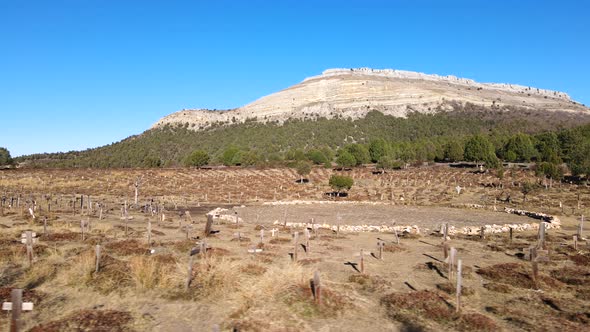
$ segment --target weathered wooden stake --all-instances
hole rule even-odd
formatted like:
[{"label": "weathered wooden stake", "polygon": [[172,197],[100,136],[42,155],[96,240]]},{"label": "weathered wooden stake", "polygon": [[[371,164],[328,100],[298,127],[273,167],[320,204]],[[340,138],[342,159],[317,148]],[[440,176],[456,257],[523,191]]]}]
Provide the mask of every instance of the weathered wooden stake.
[{"label": "weathered wooden stake", "polygon": [[509,238],[511,244],[513,240],[513,228],[511,227],[509,227]]},{"label": "weathered wooden stake", "polygon": [[95,273],[98,273],[99,271],[100,266],[101,250],[101,246],[97,244],[95,247]]},{"label": "weathered wooden stake", "polygon": [[30,268],[32,266],[33,256],[33,236],[32,231],[27,231],[25,232],[26,238],[26,246],[27,256]]},{"label": "weathered wooden stake", "polygon": [[82,241],[86,240],[85,239],[85,221],[83,220],[81,220],[80,227],[81,227]]},{"label": "weathered wooden stake", "polygon": [[483,226],[481,226],[480,231],[480,239],[483,239],[481,240],[485,239],[485,227]]},{"label": "weathered wooden stake", "polygon": [[443,255],[444,259],[447,259],[449,254],[449,248],[447,242],[443,242],[442,247],[443,251]]},{"label": "weathered wooden stake", "polygon": [[447,241],[448,237],[448,223],[445,223],[443,227],[444,227],[443,230],[443,241]]},{"label": "weathered wooden stake", "polygon": [[211,215],[207,215],[207,219],[205,231],[205,237],[208,237],[211,233],[213,221],[213,216]]},{"label": "weathered wooden stake", "polygon": [[321,287],[319,271],[315,271],[314,273],[313,280],[313,284],[314,290],[313,288],[315,302],[317,305],[321,305]]},{"label": "weathered wooden stake", "polygon": [[362,249],[360,249],[360,268],[361,274],[364,274],[364,250]]},{"label": "weathered wooden stake", "polygon": [[152,227],[151,222],[152,221],[148,220],[147,231],[147,238],[148,246],[151,246],[151,239]]},{"label": "weathered wooden stake", "polygon": [[573,237],[573,242],[574,250],[577,250],[577,243],[578,237],[579,236],[575,235]]},{"label": "weathered wooden stake", "polygon": [[539,225],[538,242],[538,247],[544,249],[545,249],[546,245],[545,247],[545,222],[541,221]]},{"label": "weathered wooden stake", "polygon": [[189,250],[189,254],[188,271],[186,283],[185,285],[185,289],[188,291],[189,288],[192,280],[193,266],[193,256],[191,255],[191,251],[193,250]]},{"label": "weathered wooden stake", "polygon": [[309,254],[310,252],[310,233],[308,229],[306,227],[305,232],[306,244],[306,254]]},{"label": "weathered wooden stake", "polygon": [[533,284],[535,289],[538,289],[538,269],[537,254],[537,250],[534,246],[529,249],[530,251],[530,255],[532,267],[532,278]]},{"label": "weathered wooden stake", "polygon": [[448,266],[448,274],[449,280],[452,280],[454,273],[454,268],[456,260],[456,256],[457,252],[456,248],[452,247],[451,246],[450,251]]},{"label": "weathered wooden stake", "polygon": [[47,217],[44,217],[43,222],[43,234],[46,235],[47,235]]},{"label": "weathered wooden stake", "polygon": [[379,257],[380,260],[384,259],[383,258],[383,250],[385,243],[384,241],[378,241]]},{"label": "weathered wooden stake", "polygon": [[22,310],[22,295],[23,289],[13,289],[11,292],[11,304],[12,302],[10,332],[19,332],[21,329],[21,322],[20,318]]},{"label": "weathered wooden stake", "polygon": [[264,241],[264,229],[261,229],[260,232],[260,243],[263,243]]},{"label": "weathered wooden stake", "polygon": [[298,232],[294,232],[293,235],[294,248],[293,257],[293,261],[295,261],[295,263],[298,259],[298,247],[299,245],[298,240],[299,234]]},{"label": "weathered wooden stake", "polygon": [[462,280],[462,261],[460,258],[457,263],[457,273],[456,294],[456,302],[457,300],[456,312],[460,312],[461,310],[461,300]]}]

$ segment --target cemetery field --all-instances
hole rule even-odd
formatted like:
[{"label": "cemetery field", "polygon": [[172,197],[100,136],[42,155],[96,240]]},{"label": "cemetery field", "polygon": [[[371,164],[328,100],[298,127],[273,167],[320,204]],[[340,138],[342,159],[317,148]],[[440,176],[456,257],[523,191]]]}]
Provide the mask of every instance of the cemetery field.
[{"label": "cemetery field", "polygon": [[[590,204],[590,189],[583,183],[543,183],[528,170],[508,170],[500,181],[494,174],[440,165],[379,173],[364,168],[342,171],[314,168],[307,183],[298,183],[299,175],[289,169],[36,170],[0,170],[0,298],[4,311],[0,318],[0,330],[17,323],[22,331],[372,331],[390,330],[417,331],[586,331],[590,325],[590,252],[583,218]],[[355,182],[347,197],[331,198],[327,179],[334,173],[351,175]],[[539,184],[525,197],[522,188],[527,181]]]}]

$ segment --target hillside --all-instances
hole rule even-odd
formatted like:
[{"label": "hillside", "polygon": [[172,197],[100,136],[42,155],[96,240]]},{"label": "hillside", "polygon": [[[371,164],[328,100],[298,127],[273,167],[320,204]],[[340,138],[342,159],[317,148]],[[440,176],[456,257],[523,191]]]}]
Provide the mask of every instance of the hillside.
[{"label": "hillside", "polygon": [[[194,150],[203,150],[211,156],[211,163],[268,166],[278,165],[301,159],[315,149],[319,149],[328,161],[334,161],[337,149],[348,144],[364,144],[367,148],[370,141],[385,140],[390,159],[421,162],[445,159],[444,151],[451,142],[457,142],[462,148],[469,137],[481,134],[490,139],[499,157],[505,159],[503,154],[511,137],[519,132],[532,135],[547,132],[558,132],[590,123],[590,111],[585,106],[575,102],[565,93],[507,84],[486,84],[449,76],[428,75],[402,71],[358,69],[354,70],[328,70],[319,76],[308,78],[298,85],[270,95],[238,109],[227,111],[185,110],[174,113],[160,120],[150,129],[143,133],[113,144],[84,151],[24,156],[15,159],[21,166],[36,167],[150,167],[182,165],[186,157]],[[229,150],[238,155],[232,162],[224,154]],[[536,137],[531,137],[529,144],[537,145]],[[526,160],[537,157],[533,152]]]}]

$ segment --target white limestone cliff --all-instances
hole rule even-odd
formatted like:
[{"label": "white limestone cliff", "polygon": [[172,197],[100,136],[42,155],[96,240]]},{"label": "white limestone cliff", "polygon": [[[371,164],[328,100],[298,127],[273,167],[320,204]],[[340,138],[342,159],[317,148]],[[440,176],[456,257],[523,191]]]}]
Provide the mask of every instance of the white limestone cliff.
[{"label": "white limestone cliff", "polygon": [[473,80],[451,76],[440,76],[402,70],[359,68],[357,69],[328,69],[318,76],[311,77],[298,84],[273,94],[261,98],[247,105],[232,110],[220,111],[202,110],[182,110],[169,115],[160,120],[151,127],[156,128],[169,124],[188,124],[190,129],[199,130],[215,125],[238,123],[249,121],[282,123],[289,119],[305,119],[342,117],[355,119],[363,117],[373,109],[388,115],[404,117],[410,112],[432,113],[442,110],[452,110],[451,102],[464,104],[469,103],[479,105],[500,107],[513,106],[550,111],[581,112],[589,113],[588,108],[573,101],[566,93],[509,84],[491,83],[478,83]]}]

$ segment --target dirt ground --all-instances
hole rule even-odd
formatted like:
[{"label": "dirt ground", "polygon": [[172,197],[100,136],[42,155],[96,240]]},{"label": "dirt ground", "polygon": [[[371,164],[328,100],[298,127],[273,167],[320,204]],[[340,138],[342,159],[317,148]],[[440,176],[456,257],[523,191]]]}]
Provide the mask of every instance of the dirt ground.
[{"label": "dirt ground", "polygon": [[[47,176],[45,171],[2,173],[0,185],[8,198],[22,193],[21,207],[5,207],[0,218],[0,301],[9,301],[12,288],[24,288],[24,300],[36,303],[33,311],[23,313],[24,330],[47,331],[372,331],[380,330],[398,331],[589,331],[590,322],[590,252],[586,241],[580,240],[574,250],[573,241],[581,214],[586,213],[587,187],[571,185],[531,193],[527,203],[511,202],[535,211],[555,211],[562,222],[562,228],[547,230],[545,252],[539,247],[538,274],[533,274],[533,264],[526,256],[530,247],[538,245],[537,233],[532,231],[515,233],[512,241],[507,233],[479,236],[456,235],[445,241],[437,231],[441,222],[456,226],[513,223],[539,223],[535,219],[492,211],[489,198],[485,209],[456,208],[464,203],[481,204],[482,196],[493,197],[496,188],[472,185],[463,196],[448,194],[449,199],[440,202],[410,199],[389,201],[359,199],[361,189],[342,204],[286,205],[263,205],[270,199],[206,202],[197,189],[188,195],[180,183],[194,177],[179,172],[176,189],[155,198],[166,208],[164,220],[131,203],[133,191],[121,192],[104,187],[86,172]],[[424,231],[419,234],[402,234],[398,245],[394,234],[373,232],[334,232],[325,228],[311,233],[308,242],[304,228],[285,228],[273,222],[284,222],[285,210],[288,222],[306,222],[313,217],[317,223],[334,223],[340,214],[342,224],[388,224],[394,219],[398,225],[419,225]],[[449,264],[445,262],[443,247],[454,247],[462,264],[462,294],[459,312],[455,294],[457,276],[449,275]],[[237,211],[242,223],[217,222],[212,226],[215,233],[205,238],[205,211],[224,206],[230,215]],[[90,194],[93,201],[104,206],[101,220],[97,207],[72,210],[70,195],[74,192]],[[34,246],[34,259],[30,267],[20,236],[26,230],[34,230],[40,239]],[[572,204],[581,192],[580,207],[574,211],[546,205],[552,199]],[[321,277],[321,304],[315,303],[310,284],[315,272]],[[27,197],[33,195],[39,201],[34,220],[25,208]],[[28,176],[54,184],[39,188],[22,186]],[[264,171],[268,183],[282,182],[282,171]],[[67,180],[77,176],[91,182],[91,186],[71,187]],[[190,251],[201,246],[204,240],[209,250],[192,256],[193,268],[189,276]],[[96,273],[95,247],[101,245],[101,263]],[[416,177],[420,170],[400,174],[401,181]],[[80,220],[89,220],[91,225],[82,238]],[[125,199],[128,206],[128,221],[120,218]],[[51,212],[40,198],[51,193]],[[418,192],[421,185],[414,187],[407,182],[405,193]],[[0,326],[8,326],[9,316],[1,315]],[[359,187],[371,177],[368,173],[359,179]],[[309,197],[325,198],[311,193],[316,188],[311,183]],[[140,192],[140,202],[150,199]],[[379,241],[384,243],[380,260]],[[47,234],[42,224],[47,217]],[[148,242],[148,221],[152,231]],[[279,229],[273,238],[270,229]],[[107,172],[100,177],[115,176]],[[146,191],[157,191],[147,185]],[[181,215],[188,210],[191,216]]]}]

